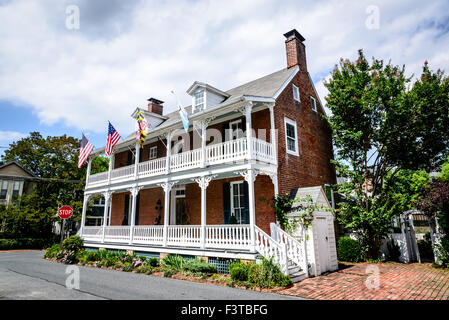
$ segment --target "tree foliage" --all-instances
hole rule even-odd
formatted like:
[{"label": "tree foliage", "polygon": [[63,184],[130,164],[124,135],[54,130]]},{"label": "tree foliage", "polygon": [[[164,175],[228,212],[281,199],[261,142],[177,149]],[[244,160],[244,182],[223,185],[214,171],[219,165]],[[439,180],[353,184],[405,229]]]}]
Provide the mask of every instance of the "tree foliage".
[{"label": "tree foliage", "polygon": [[338,211],[340,221],[359,233],[363,245],[368,248],[368,255],[376,259],[381,242],[388,232],[392,217],[404,209],[408,200],[400,197],[393,187],[401,187],[401,182],[394,177],[403,169],[414,170],[431,170],[439,166],[449,145],[449,81],[440,70],[433,73],[425,62],[420,78],[411,86],[411,77],[405,76],[405,66],[399,67],[374,58],[370,64],[360,49],[358,59],[353,62],[341,59],[330,80],[324,84],[330,92],[326,99],[332,114],[328,119],[333,131],[333,138],[337,151],[336,165],[340,175],[348,181],[337,188],[345,198]]},{"label": "tree foliage", "polygon": [[[86,173],[86,165],[78,169],[78,159],[80,144],[80,140],[66,135],[45,138],[38,132],[31,132],[29,136],[10,144],[9,148],[4,153],[2,158],[5,162],[16,161],[26,169],[34,173],[39,179],[36,187],[31,194],[23,196],[16,201],[15,205],[1,208],[0,213],[3,217],[2,222],[4,227],[12,233],[17,234],[35,234],[40,232],[44,234],[51,232],[51,222],[56,220],[57,210],[61,205],[70,205],[74,212],[73,221],[80,220],[83,202],[83,195]],[[96,157],[92,162],[92,173],[106,171],[108,167],[108,159],[101,157]]]}]

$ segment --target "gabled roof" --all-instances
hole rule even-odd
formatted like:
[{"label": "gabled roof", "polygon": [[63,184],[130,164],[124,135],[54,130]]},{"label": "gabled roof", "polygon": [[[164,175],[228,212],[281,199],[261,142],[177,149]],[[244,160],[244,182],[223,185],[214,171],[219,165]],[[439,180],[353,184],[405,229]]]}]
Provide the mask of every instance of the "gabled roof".
[{"label": "gabled roof", "polygon": [[[292,192],[291,197],[294,198],[299,199],[303,199],[309,196],[312,198],[313,203],[322,206],[326,207],[331,208],[331,206],[322,186],[316,186],[314,187],[305,187],[296,189],[296,191]],[[295,202],[292,206],[292,210],[293,210],[297,207],[301,207],[301,202]]]},{"label": "gabled roof", "polygon": [[26,169],[20,165],[17,161],[11,161],[9,162],[4,164],[0,166],[0,169],[2,169],[6,167],[11,165],[15,165],[21,169],[32,177],[36,177],[36,175],[32,172],[31,171]]},{"label": "gabled roof", "polygon": [[213,92],[225,98],[227,98],[230,96],[229,94],[218,89],[208,84],[197,81],[195,81],[189,88],[186,92],[191,96],[196,89],[196,88],[201,87]]}]

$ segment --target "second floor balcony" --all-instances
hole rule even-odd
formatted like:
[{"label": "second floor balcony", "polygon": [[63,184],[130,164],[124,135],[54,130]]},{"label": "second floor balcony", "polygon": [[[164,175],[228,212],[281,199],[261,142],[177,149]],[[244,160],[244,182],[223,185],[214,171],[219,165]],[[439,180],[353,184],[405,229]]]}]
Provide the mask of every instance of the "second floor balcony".
[{"label": "second floor balcony", "polygon": [[126,166],[89,176],[87,180],[86,188],[98,187],[120,183],[152,177],[199,168],[204,168],[217,165],[230,164],[246,161],[257,161],[269,164],[276,164],[277,162],[274,144],[255,138],[250,138],[250,148],[249,149],[247,137],[238,139],[212,144],[204,148],[199,148],[143,162]]}]

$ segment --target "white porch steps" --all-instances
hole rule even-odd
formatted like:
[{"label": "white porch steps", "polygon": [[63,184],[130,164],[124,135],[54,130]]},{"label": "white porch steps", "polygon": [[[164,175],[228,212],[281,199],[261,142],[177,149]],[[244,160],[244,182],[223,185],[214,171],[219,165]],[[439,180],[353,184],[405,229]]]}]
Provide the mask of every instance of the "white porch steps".
[{"label": "white porch steps", "polygon": [[308,268],[307,258],[305,250],[305,245],[301,243],[289,235],[284,231],[274,224],[271,224],[271,237],[262,230],[256,226],[255,228],[256,238],[256,249],[260,254],[266,258],[273,258],[274,261],[280,265],[282,270],[285,274],[289,275],[293,282],[298,282],[308,277],[307,267]]}]

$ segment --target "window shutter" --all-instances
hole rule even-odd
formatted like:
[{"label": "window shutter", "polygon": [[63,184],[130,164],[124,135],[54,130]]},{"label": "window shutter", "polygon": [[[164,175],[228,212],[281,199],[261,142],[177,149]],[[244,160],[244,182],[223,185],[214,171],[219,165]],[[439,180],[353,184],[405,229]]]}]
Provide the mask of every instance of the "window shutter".
[{"label": "window shutter", "polygon": [[129,149],[127,156],[127,166],[132,164],[132,159],[133,155],[131,151]]},{"label": "window shutter", "polygon": [[229,130],[229,122],[225,123],[223,123],[222,128],[222,142],[225,142],[228,138],[226,134],[230,134],[226,131]]},{"label": "window shutter", "polygon": [[243,137],[246,137],[246,117],[244,117],[241,119],[242,127]]},{"label": "window shutter", "polygon": [[130,224],[128,222],[129,206],[129,194],[125,195],[124,212],[124,217],[122,223],[122,225],[126,225]]},{"label": "window shutter", "polygon": [[244,180],[243,184],[244,206],[244,211],[243,220],[244,224],[249,224],[249,199],[248,182]]},{"label": "window shutter", "polygon": [[228,224],[231,212],[231,208],[230,197],[231,197],[230,190],[230,184],[229,182],[225,182],[224,184],[223,182],[223,200],[224,220],[224,224]]}]

